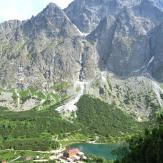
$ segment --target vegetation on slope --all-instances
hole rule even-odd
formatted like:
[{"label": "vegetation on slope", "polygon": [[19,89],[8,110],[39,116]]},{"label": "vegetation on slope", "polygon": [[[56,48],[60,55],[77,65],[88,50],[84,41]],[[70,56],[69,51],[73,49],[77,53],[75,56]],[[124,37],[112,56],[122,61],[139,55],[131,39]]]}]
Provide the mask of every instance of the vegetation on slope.
[{"label": "vegetation on slope", "polygon": [[56,149],[59,145],[56,139],[58,136],[61,137],[68,132],[72,132],[78,129],[77,125],[75,125],[71,123],[61,119],[60,115],[52,108],[47,109],[49,110],[38,111],[34,109],[29,111],[16,113],[5,110],[2,110],[0,116],[0,149],[14,149],[18,150],[21,149],[36,150],[40,150],[44,151],[45,150]]},{"label": "vegetation on slope", "polygon": [[76,142],[91,140],[95,140],[96,137],[99,137],[98,141],[103,142],[108,141],[113,141],[115,137],[121,137],[135,133],[143,130],[144,126],[148,126],[145,124],[136,122],[133,118],[126,114],[125,114],[113,104],[111,105],[107,104],[101,100],[91,97],[87,95],[83,95],[77,104],[78,107],[77,116],[73,123],[65,120],[61,117],[59,113],[54,110],[58,105],[58,104],[50,106],[45,109],[41,109],[36,108],[28,111],[20,112],[11,112],[4,108],[1,109],[0,120],[0,150],[6,149],[44,151],[59,148],[60,144],[65,145]]},{"label": "vegetation on slope", "polygon": [[63,81],[62,82],[58,82],[54,83],[55,84],[51,87],[57,92],[61,92],[62,90],[62,92],[66,90],[70,85],[70,83]]},{"label": "vegetation on slope", "polygon": [[43,92],[39,90],[37,90],[33,88],[29,88],[22,90],[15,90],[11,92],[13,93],[12,97],[15,103],[17,103],[18,99],[20,99],[20,103],[23,104],[28,100],[30,99],[34,99],[39,101],[41,105],[40,106],[41,110],[42,108],[46,108],[45,109],[53,105],[63,101],[64,100],[68,98],[68,97],[65,90],[67,88],[66,85],[66,84],[59,83],[55,83],[56,87],[54,88],[52,88],[52,92]]},{"label": "vegetation on slope", "polygon": [[112,137],[116,137],[120,136],[120,137],[128,134],[132,134],[143,130],[143,128],[148,126],[148,123],[141,123],[137,122],[131,117],[127,114],[126,114],[119,109],[118,109],[114,103],[110,105],[104,102],[99,99],[94,98],[88,95],[84,95],[79,101],[77,105],[78,107],[77,115],[77,119],[84,127],[86,132],[91,133],[89,134],[96,135],[94,134],[100,135],[109,139]]},{"label": "vegetation on slope", "polygon": [[[8,161],[15,160],[13,159],[20,157],[21,155],[21,158],[17,161],[13,161],[16,162],[22,163],[26,162],[28,163],[33,161],[26,161],[25,162],[26,158],[38,159],[38,157],[41,159],[48,159],[51,154],[49,153],[38,152],[28,151],[22,151],[16,150],[18,151],[12,150],[3,150],[5,151],[0,151],[0,160],[4,160]],[[54,163],[54,161],[52,162]]]},{"label": "vegetation on slope", "polygon": [[160,116],[158,126],[153,129],[152,131],[146,130],[145,131],[144,135],[142,135],[136,136],[128,140],[129,146],[128,152],[124,157],[122,160],[116,161],[116,163],[162,163],[163,161],[163,116]]}]

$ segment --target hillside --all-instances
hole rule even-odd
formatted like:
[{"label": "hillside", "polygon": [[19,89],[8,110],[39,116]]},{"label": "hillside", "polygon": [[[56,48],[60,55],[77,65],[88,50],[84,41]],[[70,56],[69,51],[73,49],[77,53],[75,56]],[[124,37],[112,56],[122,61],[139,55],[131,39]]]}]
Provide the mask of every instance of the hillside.
[{"label": "hillside", "polygon": [[140,135],[131,139],[128,140],[129,144],[129,149],[127,153],[123,156],[121,160],[115,162],[118,163],[131,163],[129,162],[138,163],[143,163],[141,162],[148,163],[146,162],[151,163],[157,162],[155,163],[161,163],[163,159],[162,155],[163,149],[163,133],[162,118],[163,118],[162,115],[159,119],[158,127],[154,128],[152,131],[146,130],[145,131],[144,135]]},{"label": "hillside", "polygon": [[[31,150],[25,151],[24,155],[29,154],[35,155],[40,150],[46,152],[52,150],[60,149],[74,143],[83,142],[111,143],[125,141],[133,135],[140,135],[140,139],[145,140],[140,142],[139,147],[144,149],[144,144],[153,138],[153,134],[160,132],[157,128],[156,117],[163,113],[163,5],[163,0],[73,0],[66,9],[62,9],[54,3],[50,3],[39,13],[27,20],[10,20],[0,24],[0,147],[6,160],[13,159],[14,151],[10,151],[8,156],[5,151],[7,148],[16,150],[15,156],[23,155],[19,150]],[[149,129],[149,134],[144,137],[142,135],[145,128]],[[158,140],[154,137],[155,143],[159,144]],[[49,157],[49,155],[44,155],[43,158]],[[138,153],[134,153],[133,158]],[[151,148],[152,144],[148,147]]]}]

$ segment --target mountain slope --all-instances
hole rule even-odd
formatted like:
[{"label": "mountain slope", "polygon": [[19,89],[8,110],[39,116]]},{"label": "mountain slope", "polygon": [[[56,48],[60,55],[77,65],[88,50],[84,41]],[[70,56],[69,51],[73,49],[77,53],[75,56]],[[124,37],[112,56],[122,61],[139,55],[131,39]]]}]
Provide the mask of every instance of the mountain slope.
[{"label": "mountain slope", "polygon": [[[47,87],[47,82],[50,84],[57,80],[68,80],[79,79],[81,69],[82,59],[83,54],[87,55],[87,58],[92,57],[88,54],[93,54],[93,50],[89,47],[89,43],[80,41],[80,34],[76,28],[71,22],[62,10],[58,7],[55,4],[51,3],[40,13],[36,17],[32,17],[30,20],[24,21],[19,23],[14,21],[12,22],[7,22],[1,25],[0,32],[1,36],[0,45],[0,55],[1,59],[0,64],[0,78],[1,76],[0,84],[9,87],[27,87],[34,84],[37,88]],[[93,74],[90,67],[87,73],[85,71],[85,77],[88,73],[90,78]],[[89,65],[84,67],[85,69],[90,66]],[[3,26],[9,27],[4,29]],[[93,67],[93,63],[89,64]]]},{"label": "mountain slope", "polygon": [[133,7],[132,9],[137,17],[143,17],[151,21],[151,24],[152,22],[155,26],[160,24],[161,21],[163,21],[163,14],[160,8],[158,8],[155,1],[149,0],[144,0],[138,5]]},{"label": "mountain slope", "polygon": [[76,0],[72,2],[65,10],[66,13],[72,22],[83,32],[88,33],[95,29],[101,20],[106,16],[111,15],[115,15],[124,7],[131,7],[139,3],[141,1],[139,0],[129,0],[131,1],[125,0]]},{"label": "mountain slope", "polygon": [[110,15],[114,16],[118,14],[122,9],[127,8],[133,8],[133,9],[137,15],[146,17],[146,18],[151,20],[156,24],[158,24],[162,20],[162,15],[161,11],[163,11],[163,1],[161,0],[111,0],[74,0],[65,10],[66,13],[70,19],[82,32],[89,33],[95,29],[101,20],[105,17]]},{"label": "mountain slope", "polygon": [[[0,87],[3,87],[0,94],[0,106],[7,107],[12,110],[18,111],[25,110],[41,105],[43,100],[47,101],[51,92],[49,106],[57,101],[62,102],[62,99],[56,100],[54,96],[66,98],[63,105],[57,109],[62,115],[69,118],[73,112],[77,110],[76,104],[81,96],[85,94],[90,94],[100,98],[108,103],[115,102],[124,111],[134,116],[137,120],[142,121],[151,119],[163,104],[162,93],[163,92],[159,85],[155,80],[162,81],[162,25],[158,25],[162,20],[162,13],[156,4],[150,1],[116,0],[75,0],[64,11],[51,2],[45,9],[36,16],[26,21],[10,21],[0,24]],[[46,97],[39,98],[35,94],[31,96],[31,91],[22,99],[20,95],[20,89],[27,90],[32,88],[36,91],[41,90]],[[54,87],[58,84],[62,87],[66,82],[66,89],[62,89],[58,92]],[[87,35],[80,32],[79,29],[84,32],[92,32]],[[42,108],[48,108],[48,104],[47,106]]]},{"label": "mountain slope", "polygon": [[149,21],[143,18],[135,17],[131,10],[125,9],[125,10],[118,14],[118,16],[114,17],[108,17],[102,20],[96,30],[91,33],[87,38],[89,39],[87,40],[93,40],[95,41],[99,56],[99,65],[102,70],[109,70],[118,75],[123,76],[127,76],[132,74],[137,71],[137,70],[146,66],[151,57],[150,55],[149,40],[148,33],[153,27]]},{"label": "mountain slope", "polygon": [[154,58],[151,66],[151,71],[153,76],[159,81],[162,82],[163,80],[163,70],[162,72],[163,68],[163,46],[162,48],[163,40],[163,23],[161,23],[158,27],[153,30],[151,40],[150,38],[151,50],[151,55],[152,53]]}]

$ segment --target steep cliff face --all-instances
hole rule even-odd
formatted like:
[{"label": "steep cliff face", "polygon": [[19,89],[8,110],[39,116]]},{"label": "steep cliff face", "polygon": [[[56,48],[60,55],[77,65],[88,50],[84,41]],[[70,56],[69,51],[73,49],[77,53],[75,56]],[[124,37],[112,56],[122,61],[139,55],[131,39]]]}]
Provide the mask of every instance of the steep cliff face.
[{"label": "steep cliff face", "polygon": [[114,16],[118,14],[125,8],[129,8],[133,10],[136,16],[142,17],[146,18],[156,25],[158,25],[162,20],[163,22],[163,13],[162,15],[163,7],[163,1],[161,0],[74,0],[65,10],[66,13],[70,19],[82,32],[89,33],[93,31],[98,25],[101,20],[110,15]]},{"label": "steep cliff face", "polygon": [[149,1],[153,2],[154,6],[155,6],[162,11],[163,11],[163,1],[161,0],[151,0]]},{"label": "steep cliff face", "polygon": [[142,2],[138,5],[133,7],[132,9],[134,12],[135,16],[140,17],[146,18],[147,19],[151,21],[151,24],[152,22],[155,26],[160,24],[161,21],[163,21],[163,14],[160,8],[158,7],[160,6],[157,6],[155,1],[149,0],[142,0]]},{"label": "steep cliff face", "polygon": [[162,82],[163,80],[163,45],[162,47],[163,43],[163,23],[160,24],[160,25],[153,30],[152,35],[150,40],[151,50],[150,49],[152,56],[153,54],[153,59],[151,65],[150,70],[152,73],[152,74],[157,80]]},{"label": "steep cliff face", "polygon": [[76,0],[72,2],[65,10],[66,13],[72,22],[83,32],[88,33],[94,30],[102,19],[106,16],[111,15],[115,15],[120,12],[122,8],[126,7],[130,7],[135,6],[135,5],[140,3],[141,0],[129,0],[131,1],[125,0]]},{"label": "steep cliff face", "polygon": [[[136,1],[118,0],[75,0],[64,11],[51,2],[45,9],[36,16],[26,21],[10,21],[0,24],[0,55],[1,59],[0,64],[0,85],[8,87],[27,87],[31,85],[34,85],[38,87],[46,87],[55,81],[64,80],[79,80],[92,79],[96,76],[96,72],[98,69],[111,71],[120,76],[138,75],[143,72],[151,72],[156,79],[162,79],[161,75],[158,71],[161,69],[162,63],[158,65],[154,55],[160,56],[157,52],[161,43],[157,37],[161,37],[161,33],[157,34],[161,30],[161,26],[157,25],[163,20],[163,13],[156,2],[149,0]],[[86,38],[81,34],[77,27],[84,32],[89,32],[95,29]],[[83,15],[86,15],[89,19],[85,22]],[[158,45],[153,45],[158,41],[159,41]],[[161,63],[161,58],[157,60]]]},{"label": "steep cliff face", "polygon": [[[1,59],[0,64],[0,78],[1,76],[0,84],[9,87],[27,87],[31,85],[35,85],[37,87],[42,87],[46,86],[51,83],[58,80],[72,80],[79,79],[81,68],[81,59],[86,47],[87,49],[87,59],[91,57],[94,53],[89,43],[83,43],[79,32],[62,10],[54,4],[51,3],[40,13],[35,17],[33,17],[29,20],[22,22],[15,21],[7,22],[3,23],[0,27],[0,55]],[[84,78],[93,76],[95,70],[93,69],[94,63],[90,63],[93,65],[89,68],[89,64],[85,70],[85,74]]]},{"label": "steep cliff face", "polygon": [[88,40],[94,40],[96,43],[99,56],[100,56],[99,65],[102,70],[109,70],[120,76],[127,76],[136,73],[137,70],[143,70],[147,64],[151,57],[150,54],[149,39],[148,35],[147,35],[150,30],[153,29],[153,24],[150,23],[150,21],[144,18],[135,17],[132,11],[125,9],[125,10],[118,14],[117,16],[113,17],[108,17],[102,20],[100,24],[94,32],[92,32],[88,37],[87,35]]}]

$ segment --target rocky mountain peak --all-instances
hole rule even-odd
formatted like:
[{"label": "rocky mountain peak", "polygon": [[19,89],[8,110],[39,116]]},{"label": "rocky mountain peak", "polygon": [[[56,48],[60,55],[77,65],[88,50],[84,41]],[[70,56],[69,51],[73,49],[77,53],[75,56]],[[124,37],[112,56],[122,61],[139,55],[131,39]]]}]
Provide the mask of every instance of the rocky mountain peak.
[{"label": "rocky mountain peak", "polygon": [[54,3],[49,3],[47,6],[39,15],[41,15],[49,17],[61,16],[65,15],[61,8]]},{"label": "rocky mountain peak", "polygon": [[140,4],[141,0],[74,0],[65,10],[65,11],[68,16],[77,27],[83,32],[89,33],[90,32],[94,30],[98,25],[101,20],[105,17],[110,15],[114,15],[113,16],[117,14],[125,7],[129,8],[137,5]]},{"label": "rocky mountain peak", "polygon": [[50,2],[46,7],[46,8],[50,8],[50,9],[54,8],[58,7],[56,8],[60,8],[58,5],[52,2]]},{"label": "rocky mountain peak", "polygon": [[[115,16],[110,16],[103,19],[100,23],[96,30],[89,35],[88,34],[87,38],[95,41],[96,43],[97,48],[99,56],[99,67],[103,70],[107,70],[111,71],[116,74],[122,76],[126,76],[130,75],[141,67],[143,67],[148,61],[150,57],[150,56],[147,33],[153,28],[153,26],[150,21],[144,18],[136,17],[132,11],[131,9],[125,8],[117,15]],[[140,51],[139,47],[143,47]]]},{"label": "rocky mountain peak", "polygon": [[33,37],[37,35],[40,35],[40,33],[46,34],[49,37],[57,37],[58,35],[61,36],[61,35],[66,37],[68,35],[72,36],[79,35],[79,33],[62,9],[55,4],[54,3],[50,3],[44,10],[34,17],[27,21],[23,24],[23,29],[28,36]]},{"label": "rocky mountain peak", "polygon": [[[28,20],[24,21],[10,21],[0,24],[0,86],[8,88],[20,88],[22,89],[30,87],[47,90],[51,90],[55,83],[63,81],[75,85],[75,97],[77,92],[76,83],[81,83],[84,89],[85,81],[94,87],[92,93],[94,96],[94,91],[101,92],[100,94],[108,93],[107,100],[112,94],[115,98],[116,94],[112,93],[112,89],[109,83],[110,77],[115,81],[115,75],[117,81],[134,76],[135,80],[131,79],[132,86],[128,84],[128,80],[125,81],[125,86],[119,93],[119,88],[116,86],[117,98],[122,91],[122,104],[126,99],[127,92],[123,94],[128,88],[133,89],[133,85],[140,85],[137,81],[137,76],[146,75],[152,76],[159,81],[163,81],[163,38],[163,24],[159,25],[163,20],[163,13],[160,8],[162,0],[74,0],[64,11],[54,3],[50,3],[42,12]],[[141,91],[138,88],[138,95],[145,91],[142,88],[146,88],[146,81],[141,88]],[[142,110],[143,106],[139,107],[134,105],[134,109]],[[107,83],[108,87],[105,87],[101,81]],[[100,81],[98,86],[96,82],[97,77]],[[160,89],[156,88],[158,97]],[[136,99],[134,91],[132,99]],[[91,84],[93,80],[96,84]],[[84,92],[83,90],[78,92]],[[81,33],[81,31],[86,33]]]},{"label": "rocky mountain peak", "polygon": [[[44,10],[37,15],[28,20],[21,22],[20,25],[10,25],[10,22],[0,25],[0,55],[1,59],[0,64],[0,84],[8,82],[8,87],[27,87],[33,83],[39,83],[38,86],[41,87],[45,84],[47,87],[47,82],[52,83],[57,80],[62,79],[70,79],[79,78],[80,68],[80,61],[82,54],[83,47],[79,36],[80,34],[78,30],[72,23],[61,8],[51,2]],[[4,26],[10,27],[8,29],[4,30]],[[12,68],[8,69],[6,68],[12,64]],[[10,84],[11,78],[14,83]],[[85,53],[87,55],[87,49]]]}]

